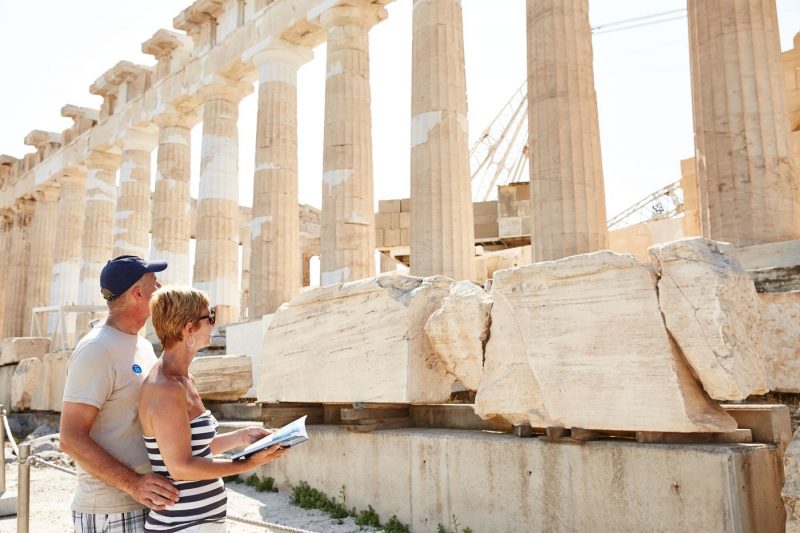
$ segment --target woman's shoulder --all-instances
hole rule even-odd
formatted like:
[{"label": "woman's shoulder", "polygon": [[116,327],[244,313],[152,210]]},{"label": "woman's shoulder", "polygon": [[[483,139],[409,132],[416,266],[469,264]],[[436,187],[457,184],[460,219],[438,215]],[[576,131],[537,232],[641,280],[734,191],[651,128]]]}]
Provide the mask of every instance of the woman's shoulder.
[{"label": "woman's shoulder", "polygon": [[141,397],[148,400],[148,403],[157,404],[168,402],[172,405],[184,405],[186,401],[186,392],[184,386],[179,382],[160,373],[157,368],[153,368],[149,376],[144,382],[142,386]]}]

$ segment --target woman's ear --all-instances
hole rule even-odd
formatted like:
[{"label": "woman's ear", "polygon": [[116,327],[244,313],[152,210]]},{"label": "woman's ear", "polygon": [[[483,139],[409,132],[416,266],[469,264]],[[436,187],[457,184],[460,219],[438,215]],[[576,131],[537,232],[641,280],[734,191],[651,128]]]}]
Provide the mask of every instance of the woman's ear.
[{"label": "woman's ear", "polygon": [[186,323],[182,329],[182,335],[184,340],[188,338],[194,333],[195,329],[193,323],[189,322],[187,323]]}]

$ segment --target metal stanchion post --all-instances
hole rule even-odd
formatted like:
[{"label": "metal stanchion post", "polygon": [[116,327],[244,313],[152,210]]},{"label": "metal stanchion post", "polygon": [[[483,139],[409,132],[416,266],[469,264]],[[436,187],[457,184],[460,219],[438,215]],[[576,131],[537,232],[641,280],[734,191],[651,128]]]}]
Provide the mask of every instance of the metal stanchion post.
[{"label": "metal stanchion post", "polygon": [[29,528],[30,487],[30,465],[28,461],[30,450],[30,444],[19,444],[18,494],[17,509],[17,533],[29,533]]},{"label": "metal stanchion post", "polygon": [[0,466],[3,466],[0,469],[0,494],[4,493],[6,489],[5,468],[5,431],[4,420],[6,413],[3,404],[0,404]]}]

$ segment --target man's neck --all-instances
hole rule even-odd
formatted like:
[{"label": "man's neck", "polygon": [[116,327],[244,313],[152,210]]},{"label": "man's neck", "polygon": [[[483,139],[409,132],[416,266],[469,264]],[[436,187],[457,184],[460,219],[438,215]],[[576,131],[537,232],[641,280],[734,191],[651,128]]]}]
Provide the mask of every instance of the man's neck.
[{"label": "man's neck", "polygon": [[143,327],[145,322],[134,317],[129,316],[127,313],[121,313],[119,312],[115,313],[111,312],[106,320],[106,325],[127,334],[134,335],[138,334],[139,330]]}]

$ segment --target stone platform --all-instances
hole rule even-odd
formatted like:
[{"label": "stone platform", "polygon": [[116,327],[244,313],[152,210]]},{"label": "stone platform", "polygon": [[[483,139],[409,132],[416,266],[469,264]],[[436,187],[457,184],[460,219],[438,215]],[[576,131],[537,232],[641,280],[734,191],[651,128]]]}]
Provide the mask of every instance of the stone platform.
[{"label": "stone platform", "polygon": [[782,465],[777,446],[764,444],[715,444],[693,445],[643,444],[615,439],[582,443],[554,442],[482,431],[425,429],[388,430],[366,434],[346,432],[334,426],[308,426],[309,440],[274,464],[261,467],[259,475],[274,477],[283,491],[303,480],[331,496],[338,495],[344,484],[348,507],[364,509],[371,504],[385,522],[394,514],[416,532],[435,532],[439,523],[447,525],[454,515],[460,526],[475,531],[510,532],[527,531],[702,532],[783,532],[785,516],[781,499]]}]

